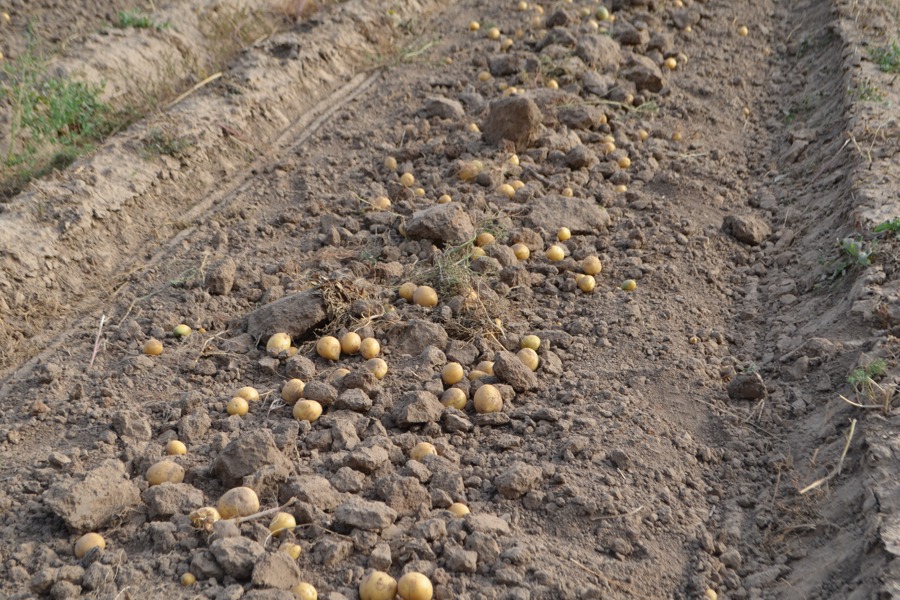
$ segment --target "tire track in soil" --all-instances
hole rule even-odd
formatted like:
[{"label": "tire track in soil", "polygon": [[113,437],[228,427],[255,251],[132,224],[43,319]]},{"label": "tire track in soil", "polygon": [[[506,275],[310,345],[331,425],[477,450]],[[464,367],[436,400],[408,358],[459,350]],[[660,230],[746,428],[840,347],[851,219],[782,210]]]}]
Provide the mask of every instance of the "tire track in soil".
[{"label": "tire track in soil", "polygon": [[[433,571],[441,597],[700,597],[709,586],[727,598],[782,597],[775,581],[788,575],[781,547],[768,536],[789,535],[812,506],[801,506],[796,519],[772,524],[799,503],[791,458],[820,437],[821,413],[793,422],[787,387],[809,394],[809,383],[790,382],[765,350],[790,333],[786,304],[763,304],[780,286],[778,243],[749,248],[720,233],[723,216],[765,214],[745,207],[768,194],[769,163],[784,139],[777,117],[786,91],[777,82],[793,60],[781,41],[787,32],[816,31],[821,22],[791,23],[788,4],[704,3],[696,35],[678,39],[690,60],[660,103],[660,113],[644,121],[615,114],[617,133],[632,135],[648,124],[653,135],[645,149],[622,140],[636,158],[659,163],[643,187],[637,178],[628,194],[615,196],[574,171],[543,169],[551,189],[568,184],[604,203],[613,221],[608,231],[578,236],[569,248],[573,256],[595,251],[604,257],[604,272],[594,295],[580,295],[571,280],[536,258],[532,285],[502,291],[488,314],[504,321],[509,341],[536,330],[547,342],[562,368],[541,371],[542,390],[517,395],[504,425],[475,417],[465,435],[433,424],[402,433],[388,420],[350,418],[344,410],[301,432],[296,450],[284,444],[300,468],[334,477],[348,453],[326,439],[354,421],[362,444],[388,437],[395,455],[378,475],[424,477],[420,468],[402,456],[419,439],[435,440],[445,460],[426,463],[432,472],[460,473],[472,512],[502,516],[513,533],[481,536],[449,520],[445,539],[431,545],[413,514],[402,517],[390,543],[394,560]],[[76,473],[115,455],[137,479],[158,456],[160,441],[184,429],[184,417],[209,411],[214,429],[199,439],[186,461],[189,482],[214,500],[224,489],[205,466],[230,441],[255,428],[291,433],[284,414],[256,409],[244,420],[219,416],[232,388],[249,382],[274,393],[287,374],[282,364],[274,370],[232,325],[255,306],[307,287],[316,271],[387,284],[422,275],[413,261],[433,259],[431,244],[413,244],[399,236],[394,226],[419,206],[380,165],[388,153],[416,174],[430,199],[445,191],[493,226],[514,230],[518,224],[495,216],[498,209],[516,213],[488,188],[456,183],[452,146],[501,164],[506,155],[486,148],[459,123],[425,119],[418,113],[427,94],[458,92],[491,45],[448,33],[422,66],[389,70],[390,84],[354,100],[233,194],[209,219],[181,237],[108,308],[115,322],[93,373],[84,374],[59,350],[35,382],[49,410],[17,428],[17,480],[5,497],[22,501],[57,473],[40,465],[43,440],[64,426]],[[391,309],[361,328],[383,339],[393,378],[376,398],[385,414],[405,391],[434,388],[434,352],[406,358],[391,347],[405,342],[401,321],[421,317],[449,326],[445,310],[429,313],[395,301],[391,288],[368,298]],[[317,525],[298,535],[310,555],[301,572],[325,589],[351,597],[379,535],[352,533],[353,549],[335,550],[327,518],[310,508],[304,515]],[[130,559],[126,571],[135,583],[175,591],[174,580],[191,562],[187,545],[173,545],[165,557],[158,554],[165,542],[133,539],[132,533],[153,529],[136,513],[108,536]],[[166,286],[192,267],[228,257],[237,262],[236,287],[231,295],[210,296],[197,279]],[[63,556],[71,540],[61,522],[34,503],[10,531],[29,540],[51,529],[51,548]],[[772,388],[765,404],[747,405],[726,398],[723,382],[756,362]],[[134,354],[145,335],[161,336],[179,320],[209,329],[180,344],[168,340],[166,355],[151,363]],[[496,482],[517,463],[537,465],[541,481],[519,500],[498,495]],[[155,438],[148,444],[109,434],[109,414],[117,409],[154,423]],[[471,18],[518,21],[464,1],[455,13],[442,15],[452,31],[462,31]],[[71,355],[89,357],[95,328],[83,322],[71,336]],[[366,199],[385,192],[392,196],[394,213],[368,212],[354,193]],[[735,22],[757,23],[760,35],[738,39]],[[639,279],[638,291],[631,296],[615,289],[625,276]],[[461,549],[475,548],[480,566],[469,574]],[[779,198],[806,187],[799,176],[775,193]],[[785,506],[765,506],[773,485],[786,496]],[[819,235],[811,230],[790,251],[816,245]],[[17,383],[23,409],[39,395]],[[672,144],[666,139],[675,129],[685,133],[685,144]],[[389,501],[372,483],[368,481],[362,493]],[[328,551],[350,552],[346,560],[330,564]],[[839,134],[814,149],[828,156]],[[256,479],[270,504],[273,486]],[[846,373],[844,362],[829,367],[838,379]],[[489,343],[475,342],[476,354],[489,355]],[[437,58],[453,54],[454,65],[443,67]],[[474,90],[490,97],[494,87],[480,84]],[[175,520],[178,539],[192,539]],[[824,48],[839,51],[839,40],[830,39]],[[257,528],[244,527],[246,537],[261,536]],[[543,229],[544,244],[556,232]],[[798,212],[797,227],[810,222]],[[208,260],[199,248],[215,249]]]}]

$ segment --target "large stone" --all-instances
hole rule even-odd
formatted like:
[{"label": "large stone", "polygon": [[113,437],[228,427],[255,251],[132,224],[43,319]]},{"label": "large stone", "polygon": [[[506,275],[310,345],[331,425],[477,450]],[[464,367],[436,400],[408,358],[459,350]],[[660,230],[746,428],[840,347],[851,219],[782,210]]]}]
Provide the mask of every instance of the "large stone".
[{"label": "large stone", "polygon": [[767,394],[765,383],[759,373],[753,372],[738,374],[727,384],[727,393],[731,399],[742,400],[759,400],[765,398]]},{"label": "large stone", "polygon": [[302,581],[302,575],[296,561],[285,552],[275,551],[266,554],[254,567],[251,578],[252,583],[257,586],[267,588],[274,588],[288,590]]},{"label": "large stone", "polygon": [[151,519],[158,518],[167,518],[176,514],[186,514],[204,505],[204,497],[203,492],[189,484],[181,483],[166,483],[150,487],[142,494],[142,498],[149,508],[149,515]]},{"label": "large stone", "polygon": [[248,538],[242,537],[230,537],[216,540],[210,544],[209,549],[225,573],[240,581],[245,581],[251,578],[254,567],[265,552],[264,548],[258,543]]},{"label": "large stone", "polygon": [[140,492],[136,485],[126,477],[124,464],[115,460],[111,460],[87,473],[83,480],[74,483],[69,477],[57,482],[44,494],[44,502],[51,511],[64,520],[69,527],[76,531],[98,530],[109,524],[115,517],[140,503]]},{"label": "large stone", "polygon": [[120,437],[136,441],[146,441],[150,439],[152,435],[152,429],[149,421],[144,415],[131,411],[118,411],[113,415],[112,422],[113,428]]},{"label": "large stone", "polygon": [[483,134],[486,141],[492,145],[499,145],[505,140],[511,142],[519,152],[524,150],[538,135],[543,117],[539,108],[533,100],[520,96],[512,96],[491,102],[489,112],[483,125]]},{"label": "large stone", "polygon": [[505,498],[514,499],[521,497],[535,487],[541,481],[542,473],[540,469],[532,465],[520,461],[514,463],[506,470],[494,479],[494,484],[500,494]]},{"label": "large stone", "polygon": [[368,446],[366,447],[357,447],[347,456],[346,465],[358,471],[368,474],[374,472],[389,461],[389,455],[386,449],[379,446]]},{"label": "large stone", "polygon": [[608,35],[587,34],[579,37],[576,49],[576,55],[593,68],[603,71],[614,71],[622,61],[620,45]]},{"label": "large stone", "polygon": [[288,333],[294,340],[302,338],[327,319],[324,301],[320,292],[316,290],[307,290],[298,293],[292,294],[254,310],[247,317],[247,332],[257,340],[261,340],[264,344],[273,333],[283,332]]},{"label": "large stone", "polygon": [[451,572],[466,573],[475,573],[477,568],[478,556],[477,552],[464,549],[453,543],[447,543],[444,548],[444,560],[447,570]]},{"label": "large stone", "polygon": [[752,246],[758,246],[768,239],[771,233],[768,223],[758,218],[751,216],[729,215],[725,217],[723,224],[723,230],[727,233],[733,236],[737,240]]},{"label": "large stone", "polygon": [[288,461],[276,446],[272,433],[267,429],[256,429],[239,437],[227,445],[211,464],[211,472],[222,480],[225,485],[232,486],[240,485],[245,476],[253,474],[263,466],[272,465],[289,468]]},{"label": "large stone", "polygon": [[415,212],[406,224],[406,234],[413,239],[425,239],[437,242],[462,242],[471,239],[476,232],[471,218],[459,203],[440,204]]},{"label": "large stone", "polygon": [[658,65],[650,59],[641,55],[635,55],[631,58],[630,65],[621,72],[622,77],[634,83],[637,91],[648,91],[654,93],[659,93],[665,84],[665,79]]},{"label": "large stone", "polygon": [[419,319],[411,319],[404,324],[392,329],[389,333],[392,352],[414,356],[420,355],[427,347],[432,346],[442,349],[446,346],[449,338],[447,333],[441,325]]},{"label": "large stone", "polygon": [[392,416],[397,424],[405,427],[439,421],[444,407],[433,393],[421,390],[406,393],[399,399],[392,412]]},{"label": "large stone", "polygon": [[540,227],[549,231],[555,231],[564,226],[570,228],[573,234],[584,234],[595,233],[606,229],[611,221],[606,209],[589,200],[553,195],[549,195],[534,203],[527,219],[531,226]]},{"label": "large stone", "polygon": [[369,501],[356,497],[338,506],[334,514],[335,524],[349,528],[354,528],[371,531],[379,531],[393,524],[397,517],[397,512],[382,502]]},{"label": "large stone", "polygon": [[315,474],[300,474],[289,478],[281,487],[279,491],[279,501],[283,503],[295,497],[299,500],[310,504],[323,511],[330,511],[340,503],[340,495],[326,478]]},{"label": "large stone", "polygon": [[386,505],[402,516],[423,514],[431,508],[431,497],[428,491],[419,482],[416,478],[391,475],[382,478],[377,481],[375,487],[376,492]]},{"label": "large stone", "polygon": [[499,351],[494,358],[494,375],[501,381],[508,384],[518,392],[523,392],[535,389],[539,387],[539,381],[534,372],[530,369],[519,359],[517,355],[507,351]]},{"label": "large stone", "polygon": [[237,270],[237,264],[230,256],[215,262],[205,276],[205,285],[211,294],[216,295],[226,295],[230,293],[233,287]]},{"label": "large stone", "polygon": [[561,107],[557,112],[557,118],[561,124],[565,125],[570,128],[579,129],[588,129],[596,125],[599,121],[603,113],[599,108],[587,105],[578,104]]},{"label": "large stone", "polygon": [[461,119],[465,114],[464,108],[460,102],[442,97],[430,97],[425,104],[425,111],[428,117],[434,117],[444,119]]},{"label": "large stone", "polygon": [[510,531],[509,523],[505,520],[493,515],[486,513],[479,512],[466,515],[465,522],[467,530],[471,533],[477,532],[496,535],[508,534]]}]

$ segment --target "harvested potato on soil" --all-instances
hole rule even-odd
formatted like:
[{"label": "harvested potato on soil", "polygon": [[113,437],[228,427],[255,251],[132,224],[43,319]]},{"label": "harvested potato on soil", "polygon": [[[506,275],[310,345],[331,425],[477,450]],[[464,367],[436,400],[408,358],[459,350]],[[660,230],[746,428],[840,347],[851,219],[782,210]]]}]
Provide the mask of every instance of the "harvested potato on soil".
[{"label": "harvested potato on soil", "polygon": [[381,350],[380,344],[377,339],[369,337],[371,338],[366,338],[361,341],[359,353],[364,359],[371,359],[377,357]]},{"label": "harvested potato on soil", "polygon": [[381,358],[375,357],[366,361],[364,365],[366,369],[370,372],[379,380],[384,378],[388,371],[388,364]]},{"label": "harvested potato on soil", "polygon": [[249,403],[243,397],[234,397],[226,404],[226,412],[230,415],[244,416],[249,412]]},{"label": "harvested potato on soil", "polygon": [[546,250],[545,255],[548,260],[555,262],[563,260],[565,257],[565,250],[560,246],[555,244],[552,245]]},{"label": "harvested potato on soil", "polygon": [[394,600],[397,593],[397,581],[392,577],[386,573],[381,571],[374,571],[364,578],[359,587],[359,594],[360,600]]},{"label": "harvested potato on soil", "polygon": [[213,524],[222,518],[216,507],[202,507],[190,513],[189,518],[195,528],[211,531]]},{"label": "harvested potato on soil", "polygon": [[179,580],[182,586],[189,587],[195,584],[197,580],[195,574],[188,572],[184,572],[186,573],[182,574]]},{"label": "harvested potato on soil", "polygon": [[292,410],[292,415],[297,419],[303,421],[315,422],[322,414],[323,408],[319,402],[312,400],[299,400],[294,406]]},{"label": "harvested potato on soil", "polygon": [[410,451],[410,458],[419,461],[427,455],[437,455],[437,450],[434,445],[428,442],[418,442]]},{"label": "harvested potato on soil", "polygon": [[290,542],[283,542],[279,547],[279,551],[288,554],[292,559],[297,560],[302,553],[302,547],[298,544]]},{"label": "harvested potato on soil", "polygon": [[458,410],[464,410],[467,404],[468,399],[464,391],[458,388],[448,388],[442,395],[440,401],[444,406],[454,408]]},{"label": "harvested potato on soil", "polygon": [[106,541],[100,534],[92,532],[83,535],[74,543],[74,554],[76,558],[81,559],[89,552],[95,548],[102,550],[106,548]]},{"label": "harvested potato on soil", "polygon": [[316,351],[319,356],[327,360],[336,361],[340,358],[341,348],[340,340],[332,336],[324,336],[317,341],[316,346]]},{"label": "harvested potato on soil", "polygon": [[442,369],[441,373],[443,384],[451,386],[462,380],[464,376],[464,371],[462,366],[457,362],[448,362]]},{"label": "harvested potato on soil", "polygon": [[531,334],[522,337],[520,341],[520,348],[528,348],[532,350],[537,351],[541,344],[541,339],[536,335]]},{"label": "harvested potato on soil", "polygon": [[254,387],[248,386],[244,386],[239,389],[235,392],[234,396],[243,398],[249,402],[255,402],[259,401],[260,397],[259,393]]},{"label": "harvested potato on soil", "polygon": [[297,600],[317,600],[318,597],[316,588],[312,585],[305,582],[301,582],[291,588],[291,592]]},{"label": "harvested potato on soil", "polygon": [[296,378],[289,380],[283,385],[281,395],[283,400],[288,404],[292,405],[298,401],[302,397],[305,387],[305,382]]},{"label": "harvested potato on soil", "polygon": [[267,342],[266,349],[270,356],[277,356],[286,351],[291,347],[291,341],[290,336],[286,333],[280,332],[272,335]]},{"label": "harvested potato on soil", "polygon": [[251,488],[242,486],[230,489],[221,496],[217,504],[217,510],[222,519],[228,519],[252,515],[258,512],[260,507],[259,499],[255,491]]},{"label": "harvested potato on soil", "polygon": [[414,293],[418,286],[411,282],[404,282],[398,289],[398,293],[400,297],[404,299],[408,302],[412,302]]},{"label": "harvested potato on soil", "polygon": [[165,447],[165,451],[167,455],[174,456],[181,455],[185,455],[187,451],[186,445],[182,442],[178,440],[170,440]]},{"label": "harvested potato on soil", "polygon": [[297,525],[294,515],[284,512],[279,512],[274,515],[271,521],[268,528],[270,532],[272,532],[273,536],[280,536],[283,531],[293,529]]},{"label": "harvested potato on soil", "polygon": [[585,293],[590,293],[594,290],[596,285],[596,281],[594,277],[590,275],[581,275],[577,280],[577,285],[580,290]]},{"label": "harvested potato on soil", "polygon": [[539,363],[539,356],[532,348],[523,348],[518,351],[517,356],[530,370],[535,371],[538,369]]},{"label": "harvested potato on soil", "polygon": [[340,344],[341,352],[348,355],[353,355],[359,352],[361,344],[361,337],[356,333],[351,331],[343,334],[340,339]]},{"label": "harvested potato on soil", "polygon": [[530,251],[528,247],[524,244],[520,243],[516,243],[511,247],[515,256],[519,260],[527,260],[530,256]]},{"label": "harvested potato on soil", "polygon": [[163,350],[163,346],[162,342],[154,338],[150,338],[144,343],[143,347],[143,351],[145,355],[152,356],[158,356],[162,354]]},{"label": "harvested potato on soil", "polygon": [[483,372],[489,375],[494,375],[494,362],[489,360],[485,360],[480,362],[476,365],[475,370]]},{"label": "harvested potato on soil", "polygon": [[414,293],[413,298],[414,304],[427,308],[432,308],[438,304],[438,296],[436,291],[431,286],[418,286]]},{"label": "harvested potato on soil", "polygon": [[177,338],[181,338],[188,337],[192,332],[191,328],[185,324],[179,324],[174,327],[172,332],[173,336]]},{"label": "harvested potato on soil", "polygon": [[397,594],[403,600],[431,600],[433,595],[433,587],[431,582],[424,574],[416,572],[408,572],[399,579],[397,585]]},{"label": "harvested potato on soil", "polygon": [[502,411],[503,402],[502,397],[498,389],[494,386],[490,384],[485,384],[478,388],[473,397],[473,404],[477,413],[490,413]]},{"label": "harvested potato on soil", "polygon": [[153,486],[168,482],[169,483],[180,483],[183,481],[185,472],[182,466],[170,460],[162,460],[149,467],[145,476],[149,485]]},{"label": "harvested potato on soil", "polygon": [[624,281],[621,285],[621,289],[627,292],[630,292],[635,290],[637,286],[636,280],[630,279]]},{"label": "harvested potato on soil", "polygon": [[461,518],[470,513],[469,508],[464,504],[457,502],[455,502],[448,507],[448,510],[456,516]]},{"label": "harvested potato on soil", "polygon": [[583,259],[582,264],[582,269],[585,274],[595,276],[602,271],[602,264],[598,257],[592,255],[587,257]]}]

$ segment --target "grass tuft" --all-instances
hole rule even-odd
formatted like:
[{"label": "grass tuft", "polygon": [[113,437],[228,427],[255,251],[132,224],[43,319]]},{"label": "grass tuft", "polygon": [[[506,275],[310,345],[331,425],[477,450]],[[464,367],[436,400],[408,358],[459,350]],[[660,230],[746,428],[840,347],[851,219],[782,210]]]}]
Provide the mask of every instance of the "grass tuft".
[{"label": "grass tuft", "polygon": [[169,21],[159,23],[153,20],[151,16],[134,11],[120,11],[117,15],[117,19],[114,25],[118,28],[127,28],[164,30],[172,25]]},{"label": "grass tuft", "polygon": [[900,44],[895,41],[889,45],[869,49],[869,55],[873,62],[878,66],[880,70],[886,73],[896,73],[900,72]]}]

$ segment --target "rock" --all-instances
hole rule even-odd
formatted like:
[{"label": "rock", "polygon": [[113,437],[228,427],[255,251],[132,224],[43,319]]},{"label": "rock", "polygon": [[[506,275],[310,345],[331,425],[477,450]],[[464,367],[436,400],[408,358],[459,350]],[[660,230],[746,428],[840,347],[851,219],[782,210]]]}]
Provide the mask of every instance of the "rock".
[{"label": "rock", "polygon": [[240,528],[236,521],[231,519],[221,519],[213,524],[209,540],[210,543],[218,539],[223,539],[231,537],[240,537],[241,533]]},{"label": "rock", "polygon": [[104,528],[117,516],[140,503],[140,492],[136,485],[126,477],[124,464],[115,460],[109,460],[86,474],[83,480],[73,483],[70,478],[65,478],[52,485],[44,495],[44,502],[51,511],[62,519],[72,530],[79,531],[98,530]]},{"label": "rock", "polygon": [[540,202],[534,203],[527,217],[527,222],[534,227],[540,227],[548,230],[555,231],[564,226],[569,227],[573,233],[594,233],[606,229],[611,221],[606,209],[589,200],[553,195],[549,195],[542,198]]},{"label": "rock", "polygon": [[650,59],[641,55],[635,55],[631,57],[630,65],[621,71],[621,76],[634,83],[637,91],[648,91],[653,93],[657,93],[665,86],[665,81],[662,73],[659,67]]},{"label": "rock", "polygon": [[751,216],[727,215],[724,220],[722,229],[739,241],[752,246],[758,246],[768,239],[771,233],[768,223],[758,218]]},{"label": "rock", "polygon": [[240,596],[240,600],[296,600],[296,596],[291,592],[287,590],[269,588],[267,589],[257,589],[251,590]]},{"label": "rock", "polygon": [[332,477],[330,482],[338,492],[357,493],[362,490],[364,484],[366,479],[365,475],[361,472],[346,466],[340,468]]},{"label": "rock", "polygon": [[224,572],[239,581],[245,581],[249,579],[257,562],[265,553],[264,548],[258,543],[248,538],[242,537],[228,537],[230,538],[218,539],[210,544],[209,549]]},{"label": "rock", "polygon": [[499,557],[501,553],[501,549],[499,544],[494,538],[494,534],[479,531],[475,531],[466,536],[465,548],[476,553],[480,562],[489,564],[495,562]]},{"label": "rock", "polygon": [[287,590],[301,582],[303,578],[295,560],[290,557],[287,553],[279,551],[266,553],[253,569],[251,579],[254,585],[261,587],[275,588]]},{"label": "rock", "polygon": [[306,385],[314,383],[312,380],[316,374],[315,364],[307,357],[297,354],[287,360],[285,366],[285,375],[289,378],[297,378],[310,383]]},{"label": "rock", "polygon": [[448,361],[453,361],[458,362],[462,365],[472,365],[478,357],[479,351],[474,344],[455,340],[450,340],[445,350],[445,354]]},{"label": "rock", "polygon": [[334,404],[335,409],[342,410],[348,410],[356,412],[366,412],[372,407],[373,402],[363,390],[356,388],[343,391],[337,398]]},{"label": "rock", "polygon": [[421,390],[405,393],[393,408],[392,415],[397,424],[404,427],[438,421],[443,413],[444,407],[433,393]]},{"label": "rock", "polygon": [[346,561],[353,551],[353,544],[348,541],[331,537],[326,537],[315,544],[310,554],[310,556],[313,562],[328,567],[334,567]]},{"label": "rock", "polygon": [[471,422],[465,414],[461,411],[447,408],[442,415],[442,423],[444,431],[448,433],[467,432],[471,430],[473,426]]},{"label": "rock", "polygon": [[186,514],[204,505],[204,497],[203,492],[189,484],[181,483],[174,484],[169,482],[150,487],[142,494],[143,501],[148,505],[150,519],[167,518],[176,514]]},{"label": "rock", "polygon": [[565,166],[572,170],[576,170],[588,167],[600,161],[595,154],[584,145],[579,144],[567,153],[563,159]]},{"label": "rock", "polygon": [[608,457],[609,461],[613,464],[613,466],[624,471],[628,470],[631,464],[631,460],[628,454],[624,451],[620,449],[614,449],[609,452]]},{"label": "rock", "polygon": [[505,498],[514,499],[521,497],[533,488],[541,481],[542,473],[540,469],[524,462],[519,461],[514,463],[505,471],[494,479],[494,484],[500,494]]},{"label": "rock", "polygon": [[406,234],[413,239],[425,239],[437,242],[445,242],[450,243],[461,242],[471,239],[476,232],[471,218],[460,204],[451,202],[446,204],[439,204],[426,209],[415,212],[406,223]]},{"label": "rock", "polygon": [[235,261],[229,256],[214,263],[210,270],[206,273],[205,284],[211,295],[226,295],[230,293],[234,284],[237,268]]},{"label": "rock", "polygon": [[384,542],[379,542],[372,550],[368,559],[368,568],[378,570],[387,571],[392,564],[392,555],[390,545]]},{"label": "rock", "polygon": [[423,514],[431,508],[431,496],[415,477],[387,476],[378,480],[375,485],[375,490],[379,498],[383,500],[386,505],[402,516]]},{"label": "rock", "polygon": [[389,336],[392,352],[414,356],[418,356],[430,345],[442,350],[447,344],[449,336],[441,325],[419,319],[410,319],[406,324],[391,330]]},{"label": "rock", "polygon": [[112,418],[112,425],[115,432],[121,437],[136,441],[148,441],[152,435],[152,429],[149,420],[141,414],[130,411],[117,411]]},{"label": "rock", "polygon": [[208,431],[212,422],[210,417],[205,410],[203,410],[183,416],[179,422],[179,439],[190,445],[200,443]]},{"label": "rock", "polygon": [[731,399],[742,400],[757,400],[765,398],[767,394],[765,383],[759,373],[754,372],[737,374],[727,385],[727,393]]},{"label": "rock", "polygon": [[649,33],[645,30],[639,30],[625,20],[621,19],[616,21],[612,34],[613,39],[623,45],[630,46],[638,46],[647,44],[650,38]]},{"label": "rock", "polygon": [[82,587],[64,579],[53,584],[50,591],[50,595],[53,600],[75,600],[82,597],[81,596]]},{"label": "rock", "polygon": [[589,129],[598,123],[602,113],[598,108],[581,104],[577,104],[561,107],[557,112],[557,118],[560,123],[574,129]]},{"label": "rock", "polygon": [[518,264],[518,260],[516,257],[514,252],[510,246],[499,243],[495,243],[488,245],[485,249],[486,255],[496,260],[502,267],[506,267]]},{"label": "rock", "polygon": [[470,263],[469,268],[474,272],[481,274],[491,274],[499,272],[501,268],[500,262],[490,256],[479,256]]},{"label": "rock", "polygon": [[576,46],[577,40],[572,32],[565,28],[557,27],[548,31],[544,38],[535,46],[535,51],[540,51],[552,45],[556,45],[566,47]]},{"label": "rock", "polygon": [[115,572],[111,566],[95,561],[88,566],[82,579],[82,585],[85,590],[92,591],[111,591],[115,584]]},{"label": "rock", "polygon": [[505,77],[520,73],[523,69],[525,61],[522,57],[516,54],[501,54],[493,55],[488,58],[488,69],[493,76],[498,77]]},{"label": "rock", "polygon": [[425,107],[425,112],[428,117],[434,117],[444,119],[460,119],[465,116],[465,112],[461,103],[455,100],[449,99],[442,97],[432,97],[426,100]]},{"label": "rock", "polygon": [[535,389],[539,387],[539,381],[535,373],[530,369],[519,359],[517,355],[507,351],[501,351],[496,354],[494,358],[494,375],[501,381],[510,385],[518,392],[523,392]]},{"label": "rock", "polygon": [[190,571],[196,576],[198,580],[204,580],[214,578],[220,581],[224,575],[222,567],[216,560],[211,551],[205,548],[196,549],[192,554],[191,559]]},{"label": "rock", "polygon": [[455,544],[451,543],[447,543],[444,548],[444,563],[448,571],[460,573],[475,573],[477,569],[478,555],[475,551],[466,550]]},{"label": "rock", "polygon": [[268,429],[256,429],[242,435],[227,445],[213,461],[210,470],[212,474],[219,477],[226,486],[234,487],[241,484],[243,478],[254,473],[264,466],[271,465],[282,466],[286,469],[290,468],[287,460],[277,447],[272,434]]},{"label": "rock", "polygon": [[249,313],[247,317],[247,332],[256,339],[265,343],[272,334],[279,332],[287,333],[294,339],[301,339],[324,322],[327,318],[324,301],[321,294],[318,290],[313,289],[295,293],[265,305]]},{"label": "rock", "polygon": [[361,390],[371,397],[376,390],[380,389],[381,385],[378,379],[371,373],[367,370],[359,370],[347,374],[341,379],[340,386],[343,390],[352,389],[357,389]]},{"label": "rock", "polygon": [[620,45],[608,35],[588,34],[579,37],[575,53],[580,58],[588,65],[601,71],[615,71],[622,61]]},{"label": "rock", "polygon": [[742,565],[743,561],[741,553],[737,550],[732,548],[727,550],[720,555],[719,559],[724,566],[733,569],[737,569]]},{"label": "rock", "polygon": [[491,102],[488,114],[483,125],[484,138],[490,145],[499,145],[505,140],[512,142],[518,151],[523,151],[538,135],[543,118],[540,110],[533,100],[520,96],[512,96]]},{"label": "rock", "polygon": [[465,502],[466,498],[465,486],[463,480],[462,475],[457,471],[449,469],[445,469],[435,471],[429,484],[429,490],[441,490],[446,492],[452,498],[454,502]]},{"label": "rock", "polygon": [[563,9],[557,9],[546,18],[544,22],[544,28],[549,29],[556,27],[564,27],[572,21],[572,17]]},{"label": "rock", "polygon": [[332,406],[337,398],[338,393],[335,387],[323,381],[314,380],[306,384],[303,391],[303,398],[319,402],[324,407]]},{"label": "rock", "polygon": [[488,513],[471,513],[465,516],[465,524],[470,533],[478,532],[491,535],[501,535],[510,533],[509,522]]},{"label": "rock", "polygon": [[389,462],[389,456],[387,450],[379,446],[373,446],[371,447],[356,447],[347,457],[346,462],[346,466],[366,474],[370,474]]},{"label": "rock", "polygon": [[355,528],[370,531],[379,531],[393,524],[397,517],[397,512],[382,502],[369,501],[356,497],[343,503],[334,512],[334,523],[347,529]]},{"label": "rock", "polygon": [[582,76],[582,82],[584,89],[590,93],[600,97],[605,97],[616,84],[615,79],[612,75],[604,74],[599,74],[593,71],[586,71]]}]

